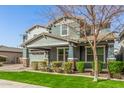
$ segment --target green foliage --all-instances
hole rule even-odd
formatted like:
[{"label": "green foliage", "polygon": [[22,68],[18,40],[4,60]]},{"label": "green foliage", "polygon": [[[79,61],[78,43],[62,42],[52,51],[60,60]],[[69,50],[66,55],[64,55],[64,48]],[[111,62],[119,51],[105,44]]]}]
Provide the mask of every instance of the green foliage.
[{"label": "green foliage", "polygon": [[109,61],[108,67],[111,74],[117,74],[122,72],[124,68],[124,62],[118,61],[111,61],[110,63]]},{"label": "green foliage", "polygon": [[76,62],[76,67],[79,73],[80,71],[80,73],[84,72],[84,62]]},{"label": "green foliage", "polygon": [[43,61],[42,61],[38,63],[42,66],[40,67],[47,67],[47,62]]},{"label": "green foliage", "polygon": [[52,62],[52,67],[62,67],[62,62]]},{"label": "green foliage", "polygon": [[38,70],[38,61],[33,61],[32,63],[31,61],[31,66],[33,70]]},{"label": "green foliage", "polygon": [[0,62],[5,62],[6,61],[6,57],[4,57],[0,56]]},{"label": "green foliage", "polygon": [[38,69],[41,70],[46,71],[47,67],[47,62],[43,61],[39,61],[38,64]]},{"label": "green foliage", "polygon": [[72,70],[73,62],[65,62],[64,65],[64,69],[65,73],[72,73]]},{"label": "green foliage", "polygon": [[65,75],[49,74],[45,73],[29,72],[24,71],[18,72],[13,72],[7,71],[9,72],[5,71],[6,72],[0,71],[0,79],[10,80],[13,81],[25,83],[37,85],[49,87],[54,88],[124,88],[124,81],[107,80],[101,80],[100,78],[98,82],[93,82],[93,78],[86,77],[80,76],[71,76]]},{"label": "green foliage", "polygon": [[58,62],[54,61],[53,63],[52,61],[52,68],[54,72],[62,72],[62,62]]}]

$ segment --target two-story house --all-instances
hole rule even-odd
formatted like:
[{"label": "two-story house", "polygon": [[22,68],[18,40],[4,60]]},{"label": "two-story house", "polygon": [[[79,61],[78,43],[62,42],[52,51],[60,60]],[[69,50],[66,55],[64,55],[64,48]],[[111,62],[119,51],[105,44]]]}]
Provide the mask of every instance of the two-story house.
[{"label": "two-story house", "polygon": [[[93,53],[91,48],[89,44],[82,34],[80,30],[81,25],[83,21],[84,20],[80,17],[75,17],[63,16],[65,17],[61,17],[56,20],[51,22],[45,27],[38,25],[36,25],[26,31],[26,33],[23,38],[24,39],[23,42],[22,46],[23,48],[23,59],[24,63],[30,63],[33,61],[40,61],[47,60],[50,62],[55,61],[59,61],[64,62],[77,60],[78,61],[83,61],[88,64],[92,63],[93,61]],[[102,31],[100,33],[97,41],[102,41],[97,45],[98,59],[101,61],[105,63],[107,62],[107,59],[113,59],[114,57],[114,41],[115,37],[113,33],[111,33],[110,28],[110,24],[108,24],[104,26]],[[93,39],[92,32],[90,29],[90,25],[87,32],[88,38],[88,39],[92,41]]]}]

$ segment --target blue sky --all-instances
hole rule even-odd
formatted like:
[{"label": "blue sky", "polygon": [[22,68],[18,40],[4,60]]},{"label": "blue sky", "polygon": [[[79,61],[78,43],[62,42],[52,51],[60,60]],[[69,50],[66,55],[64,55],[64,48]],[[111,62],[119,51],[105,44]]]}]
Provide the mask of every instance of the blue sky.
[{"label": "blue sky", "polygon": [[47,23],[47,20],[46,19],[41,17],[40,14],[44,12],[47,6],[0,6],[0,45],[5,45],[10,46],[17,47],[21,44],[22,40],[22,35],[25,31],[26,30],[31,27],[31,26],[35,24],[39,24],[43,25]]}]

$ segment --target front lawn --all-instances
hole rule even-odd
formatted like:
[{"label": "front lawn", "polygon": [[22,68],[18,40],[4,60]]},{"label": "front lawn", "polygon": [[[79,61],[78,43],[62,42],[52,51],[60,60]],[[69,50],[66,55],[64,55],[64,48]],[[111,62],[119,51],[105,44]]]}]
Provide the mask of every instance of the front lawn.
[{"label": "front lawn", "polygon": [[43,73],[29,72],[24,71],[22,72],[5,72],[1,71],[0,74],[0,79],[10,80],[15,81],[27,83],[31,84],[44,86],[48,87],[59,88],[119,88],[123,87],[124,89],[124,82],[120,81],[104,80],[99,80],[99,82],[97,83],[92,81],[94,80],[91,78],[84,77],[78,76],[71,76],[59,75],[47,74]]}]

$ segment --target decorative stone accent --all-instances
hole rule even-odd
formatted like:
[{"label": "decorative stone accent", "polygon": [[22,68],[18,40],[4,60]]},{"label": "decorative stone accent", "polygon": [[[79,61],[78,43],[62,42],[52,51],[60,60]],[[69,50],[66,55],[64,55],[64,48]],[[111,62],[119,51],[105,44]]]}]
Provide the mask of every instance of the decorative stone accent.
[{"label": "decorative stone accent", "polygon": [[69,47],[68,60],[69,62],[73,62],[73,71],[76,71],[76,64],[77,58],[75,58],[74,51],[74,45],[75,44],[71,43],[70,42]]},{"label": "decorative stone accent", "polygon": [[29,65],[29,59],[27,58],[22,58],[23,66],[25,67],[29,67],[30,63]]}]

